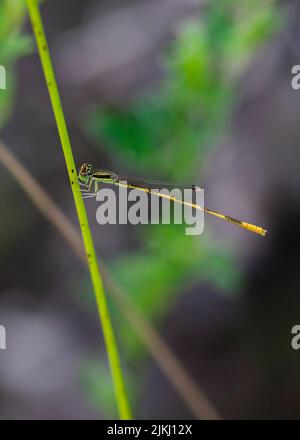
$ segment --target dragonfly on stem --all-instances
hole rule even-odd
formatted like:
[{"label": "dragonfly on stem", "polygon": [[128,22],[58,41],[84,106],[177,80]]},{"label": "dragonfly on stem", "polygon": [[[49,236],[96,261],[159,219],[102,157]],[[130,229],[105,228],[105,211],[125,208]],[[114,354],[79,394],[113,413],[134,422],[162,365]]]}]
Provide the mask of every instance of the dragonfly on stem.
[{"label": "dragonfly on stem", "polygon": [[[120,175],[114,172],[115,171],[96,169],[94,170],[92,164],[86,163],[81,166],[78,174],[78,178],[83,196],[83,198],[95,197],[99,189],[99,184],[101,183],[112,184],[121,187],[138,190],[162,198],[164,198],[176,203],[194,208],[238,226],[244,229],[262,236],[266,235],[267,231],[261,227],[242,221],[200,205],[182,200],[170,195],[155,191],[158,186],[165,187],[169,187],[183,189],[190,189],[194,191],[198,191],[202,190],[196,185],[186,186],[179,186],[173,183],[159,182],[154,182],[150,180],[144,180]],[[92,192],[93,186],[94,188],[94,192]]]}]

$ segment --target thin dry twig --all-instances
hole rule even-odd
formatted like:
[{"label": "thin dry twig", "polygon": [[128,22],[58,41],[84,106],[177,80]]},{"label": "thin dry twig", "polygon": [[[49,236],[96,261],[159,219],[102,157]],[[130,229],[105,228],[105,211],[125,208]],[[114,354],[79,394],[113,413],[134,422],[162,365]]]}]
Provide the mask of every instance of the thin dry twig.
[{"label": "thin dry twig", "polygon": [[[105,284],[126,318],[130,323],[158,365],[189,407],[191,411],[197,419],[217,420],[222,418],[204,392],[199,387],[194,380],[186,371],[184,367],[166,343],[154,328],[145,318],[123,291],[120,285],[115,281],[107,267],[101,262],[101,271]],[[0,139],[0,160],[8,171],[15,179],[37,208],[58,231],[69,244],[84,265],[86,265],[86,259],[82,241],[79,234],[76,229],[66,216],[57,206],[48,194],[19,161],[8,149]]]}]

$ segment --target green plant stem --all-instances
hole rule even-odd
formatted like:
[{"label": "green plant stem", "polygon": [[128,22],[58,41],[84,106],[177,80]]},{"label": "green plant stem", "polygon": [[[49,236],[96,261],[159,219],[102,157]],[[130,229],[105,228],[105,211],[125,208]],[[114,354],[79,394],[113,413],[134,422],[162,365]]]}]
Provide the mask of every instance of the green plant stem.
[{"label": "green plant stem", "polygon": [[65,119],[52,63],[42,20],[39,8],[39,0],[26,0],[33,29],[35,36],[42,65],[54,113],[61,142],[73,194],[80,225],[88,263],[101,322],[113,380],[115,393],[120,419],[131,419],[131,413],[127,396],[125,389],[118,351],[109,313],[105,294],[102,281],[98,267],[97,258],[88,222],[88,220],[77,177],[76,169]]}]

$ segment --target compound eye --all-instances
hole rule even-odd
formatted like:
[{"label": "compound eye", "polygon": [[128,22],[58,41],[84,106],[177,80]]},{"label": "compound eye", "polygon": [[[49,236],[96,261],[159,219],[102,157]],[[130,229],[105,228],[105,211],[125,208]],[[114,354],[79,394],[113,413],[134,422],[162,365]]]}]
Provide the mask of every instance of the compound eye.
[{"label": "compound eye", "polygon": [[93,165],[89,164],[86,163],[82,165],[80,170],[80,174],[84,176],[88,175],[92,173],[92,166]]}]

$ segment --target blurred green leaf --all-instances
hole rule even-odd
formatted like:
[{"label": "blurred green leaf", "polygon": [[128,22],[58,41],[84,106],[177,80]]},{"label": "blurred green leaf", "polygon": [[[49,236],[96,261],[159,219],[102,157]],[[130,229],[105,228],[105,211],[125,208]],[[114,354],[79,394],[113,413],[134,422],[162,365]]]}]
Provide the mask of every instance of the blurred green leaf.
[{"label": "blurred green leaf", "polygon": [[16,86],[16,81],[14,69],[15,64],[20,57],[32,50],[33,46],[32,39],[22,34],[22,28],[26,12],[26,2],[18,0],[3,0],[0,4],[0,64],[4,66],[6,70],[6,78],[7,88],[5,93],[0,93],[0,129],[8,119],[12,111]]},{"label": "blurred green leaf", "polygon": [[[108,363],[102,360],[96,359],[90,359],[89,361],[85,361],[81,366],[80,375],[80,381],[85,391],[96,407],[98,407],[103,411],[104,409],[104,419],[118,419],[118,412],[117,414],[114,390]],[[133,400],[136,400],[137,390],[136,385],[128,371],[126,371],[126,386]]]}]

